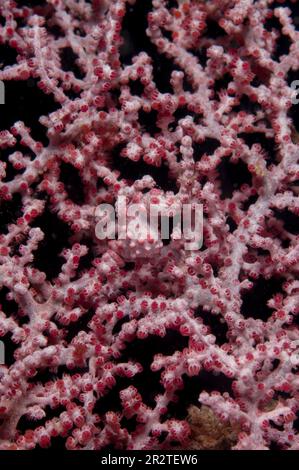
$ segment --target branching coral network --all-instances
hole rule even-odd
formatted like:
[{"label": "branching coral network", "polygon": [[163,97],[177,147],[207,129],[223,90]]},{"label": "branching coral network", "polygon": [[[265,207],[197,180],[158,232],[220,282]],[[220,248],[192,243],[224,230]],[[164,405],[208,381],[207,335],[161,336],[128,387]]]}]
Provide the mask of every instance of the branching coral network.
[{"label": "branching coral network", "polygon": [[[53,102],[54,108],[48,113],[40,106],[38,122],[47,139],[35,138],[30,127],[15,113],[14,123],[0,132],[0,296],[0,335],[6,348],[6,362],[0,369],[0,449],[28,449],[54,446],[59,441],[69,449],[157,449],[188,448],[192,432],[187,416],[189,405],[202,407],[238,432],[232,449],[298,449],[299,361],[298,305],[299,297],[298,191],[299,171],[298,136],[293,117],[294,91],[290,82],[299,67],[299,33],[296,29],[295,3],[269,0],[152,0],[47,0],[38,2],[2,0],[0,8],[0,45],[16,57],[0,69],[0,78],[8,90],[11,82],[26,83],[44,93],[44,100]],[[95,210],[100,203],[113,203],[118,196],[125,196],[127,204],[200,203],[204,206],[204,245],[198,250],[184,250],[184,239],[158,243],[149,240],[98,240],[95,235]],[[190,382],[196,394],[192,404],[185,389]],[[7,96],[0,113],[12,107]]]}]

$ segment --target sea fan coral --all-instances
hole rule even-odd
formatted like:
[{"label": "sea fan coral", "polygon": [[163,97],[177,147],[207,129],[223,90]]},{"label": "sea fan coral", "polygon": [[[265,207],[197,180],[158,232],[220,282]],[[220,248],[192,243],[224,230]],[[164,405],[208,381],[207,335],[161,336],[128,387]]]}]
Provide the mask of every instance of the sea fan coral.
[{"label": "sea fan coral", "polygon": [[[219,420],[213,441],[218,443],[222,420],[225,437],[230,428],[235,435],[227,440],[234,449],[299,449],[298,423],[299,357],[299,257],[298,140],[294,86],[299,66],[299,38],[296,2],[265,0],[65,0],[21,1],[2,0],[0,7],[0,80],[5,84],[5,102],[0,111],[0,335],[5,347],[5,364],[0,367],[0,449],[29,449],[62,445],[69,449],[161,449],[192,448],[192,422],[187,418],[190,405],[201,407],[200,415]],[[154,244],[152,239],[100,240],[95,235],[97,206],[114,203],[120,195],[130,204],[202,204],[204,213],[203,246],[187,251],[184,239],[171,238]]]}]

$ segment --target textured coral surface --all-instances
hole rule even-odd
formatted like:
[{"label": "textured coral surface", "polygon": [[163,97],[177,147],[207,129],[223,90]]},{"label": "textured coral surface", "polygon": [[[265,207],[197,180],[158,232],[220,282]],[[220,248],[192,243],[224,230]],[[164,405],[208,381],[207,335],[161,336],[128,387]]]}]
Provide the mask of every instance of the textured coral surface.
[{"label": "textured coral surface", "polygon": [[[58,448],[77,449],[167,449],[176,448],[299,449],[298,421],[299,359],[299,263],[298,134],[292,82],[298,78],[299,59],[298,2],[265,0],[68,0],[0,1],[0,78],[5,84],[6,103],[0,110],[0,335],[5,347],[5,365],[0,366],[0,449]],[[204,206],[204,244],[199,250],[185,250],[184,240],[97,240],[95,210],[100,203],[114,203],[118,196],[125,196],[127,203],[155,204],[200,203]]]}]

